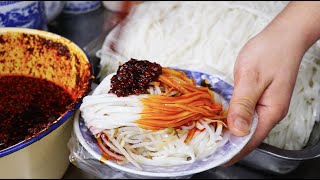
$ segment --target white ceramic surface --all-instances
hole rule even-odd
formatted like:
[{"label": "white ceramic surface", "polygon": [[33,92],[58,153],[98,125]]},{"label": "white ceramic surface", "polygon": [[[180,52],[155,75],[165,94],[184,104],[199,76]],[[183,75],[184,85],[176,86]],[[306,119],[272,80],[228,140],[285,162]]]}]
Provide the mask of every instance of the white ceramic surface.
[{"label": "white ceramic surface", "polygon": [[44,1],[45,9],[45,11],[47,22],[50,22],[56,18],[62,11],[65,4],[65,1]]}]

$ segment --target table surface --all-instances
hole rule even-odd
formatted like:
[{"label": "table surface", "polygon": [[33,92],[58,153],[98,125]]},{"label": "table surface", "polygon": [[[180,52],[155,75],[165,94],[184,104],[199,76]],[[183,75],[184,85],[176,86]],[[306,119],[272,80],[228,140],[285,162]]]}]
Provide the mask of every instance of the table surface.
[{"label": "table surface", "polygon": [[[48,24],[49,31],[59,34],[69,39],[77,44],[86,51],[90,59],[94,65],[95,75],[97,75],[99,70],[98,68],[99,60],[95,55],[96,51],[100,49],[105,38],[108,33],[120,20],[121,14],[112,12],[107,10],[103,7],[102,7],[97,10],[84,14],[77,15],[65,14],[61,14],[53,21]],[[289,174],[283,175],[274,175],[252,169],[238,164],[228,167],[220,167],[197,174],[192,176],[192,180],[197,178],[204,179],[221,178],[225,179],[234,178],[255,178],[259,179],[272,178],[320,178],[320,159],[315,159],[302,162],[296,170]],[[63,178],[64,179],[96,179],[98,178],[82,170],[70,163],[69,167]]]}]

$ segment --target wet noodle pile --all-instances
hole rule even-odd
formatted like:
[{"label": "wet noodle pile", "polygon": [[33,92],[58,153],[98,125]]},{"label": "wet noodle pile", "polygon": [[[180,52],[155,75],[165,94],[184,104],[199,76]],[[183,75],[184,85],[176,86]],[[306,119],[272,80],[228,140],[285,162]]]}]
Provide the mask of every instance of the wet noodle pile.
[{"label": "wet noodle pile", "polygon": [[[214,94],[209,88],[199,86],[182,71],[160,66],[160,65],[146,61],[141,61],[133,59],[120,66],[116,74],[107,76],[97,88],[93,94],[85,97],[80,108],[82,116],[87,126],[96,138],[99,146],[102,151],[105,158],[120,163],[130,162],[138,168],[141,168],[141,164],[161,166],[178,165],[191,163],[198,159],[203,158],[211,154],[219,147],[225,143],[226,115],[226,110],[223,109],[221,102],[217,101]],[[112,92],[120,92],[117,94]]]}]

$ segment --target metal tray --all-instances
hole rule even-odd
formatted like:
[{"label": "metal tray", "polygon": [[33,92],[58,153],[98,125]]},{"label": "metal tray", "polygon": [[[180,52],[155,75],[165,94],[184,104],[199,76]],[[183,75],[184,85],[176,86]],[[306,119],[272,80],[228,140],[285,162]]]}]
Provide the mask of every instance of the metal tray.
[{"label": "metal tray", "polygon": [[256,149],[251,153],[239,162],[241,164],[254,169],[275,174],[287,174],[293,171],[298,167],[301,162],[312,159],[319,158],[320,156],[320,124],[318,121],[314,126],[307,144],[305,148],[301,150],[286,150],[282,149],[263,143]]}]

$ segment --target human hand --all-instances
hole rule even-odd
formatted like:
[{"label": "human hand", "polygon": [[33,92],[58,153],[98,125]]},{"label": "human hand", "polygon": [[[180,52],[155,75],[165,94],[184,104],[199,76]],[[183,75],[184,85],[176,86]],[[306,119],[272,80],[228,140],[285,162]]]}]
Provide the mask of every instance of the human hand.
[{"label": "human hand", "polygon": [[[275,125],[287,114],[299,67],[302,58],[307,49],[319,38],[320,28],[319,23],[314,23],[313,17],[320,17],[320,6],[318,2],[317,10],[308,8],[309,4],[302,4],[303,2],[290,3],[283,12],[282,12],[260,33],[248,42],[242,49],[237,58],[234,69],[234,93],[230,103],[228,118],[228,125],[231,132],[235,135],[240,136],[244,136],[249,134],[252,121],[255,109],[258,115],[258,126],[250,141],[239,154],[225,165],[228,166],[233,164],[255,149],[264,140]],[[302,26],[297,28],[297,21]]]}]

